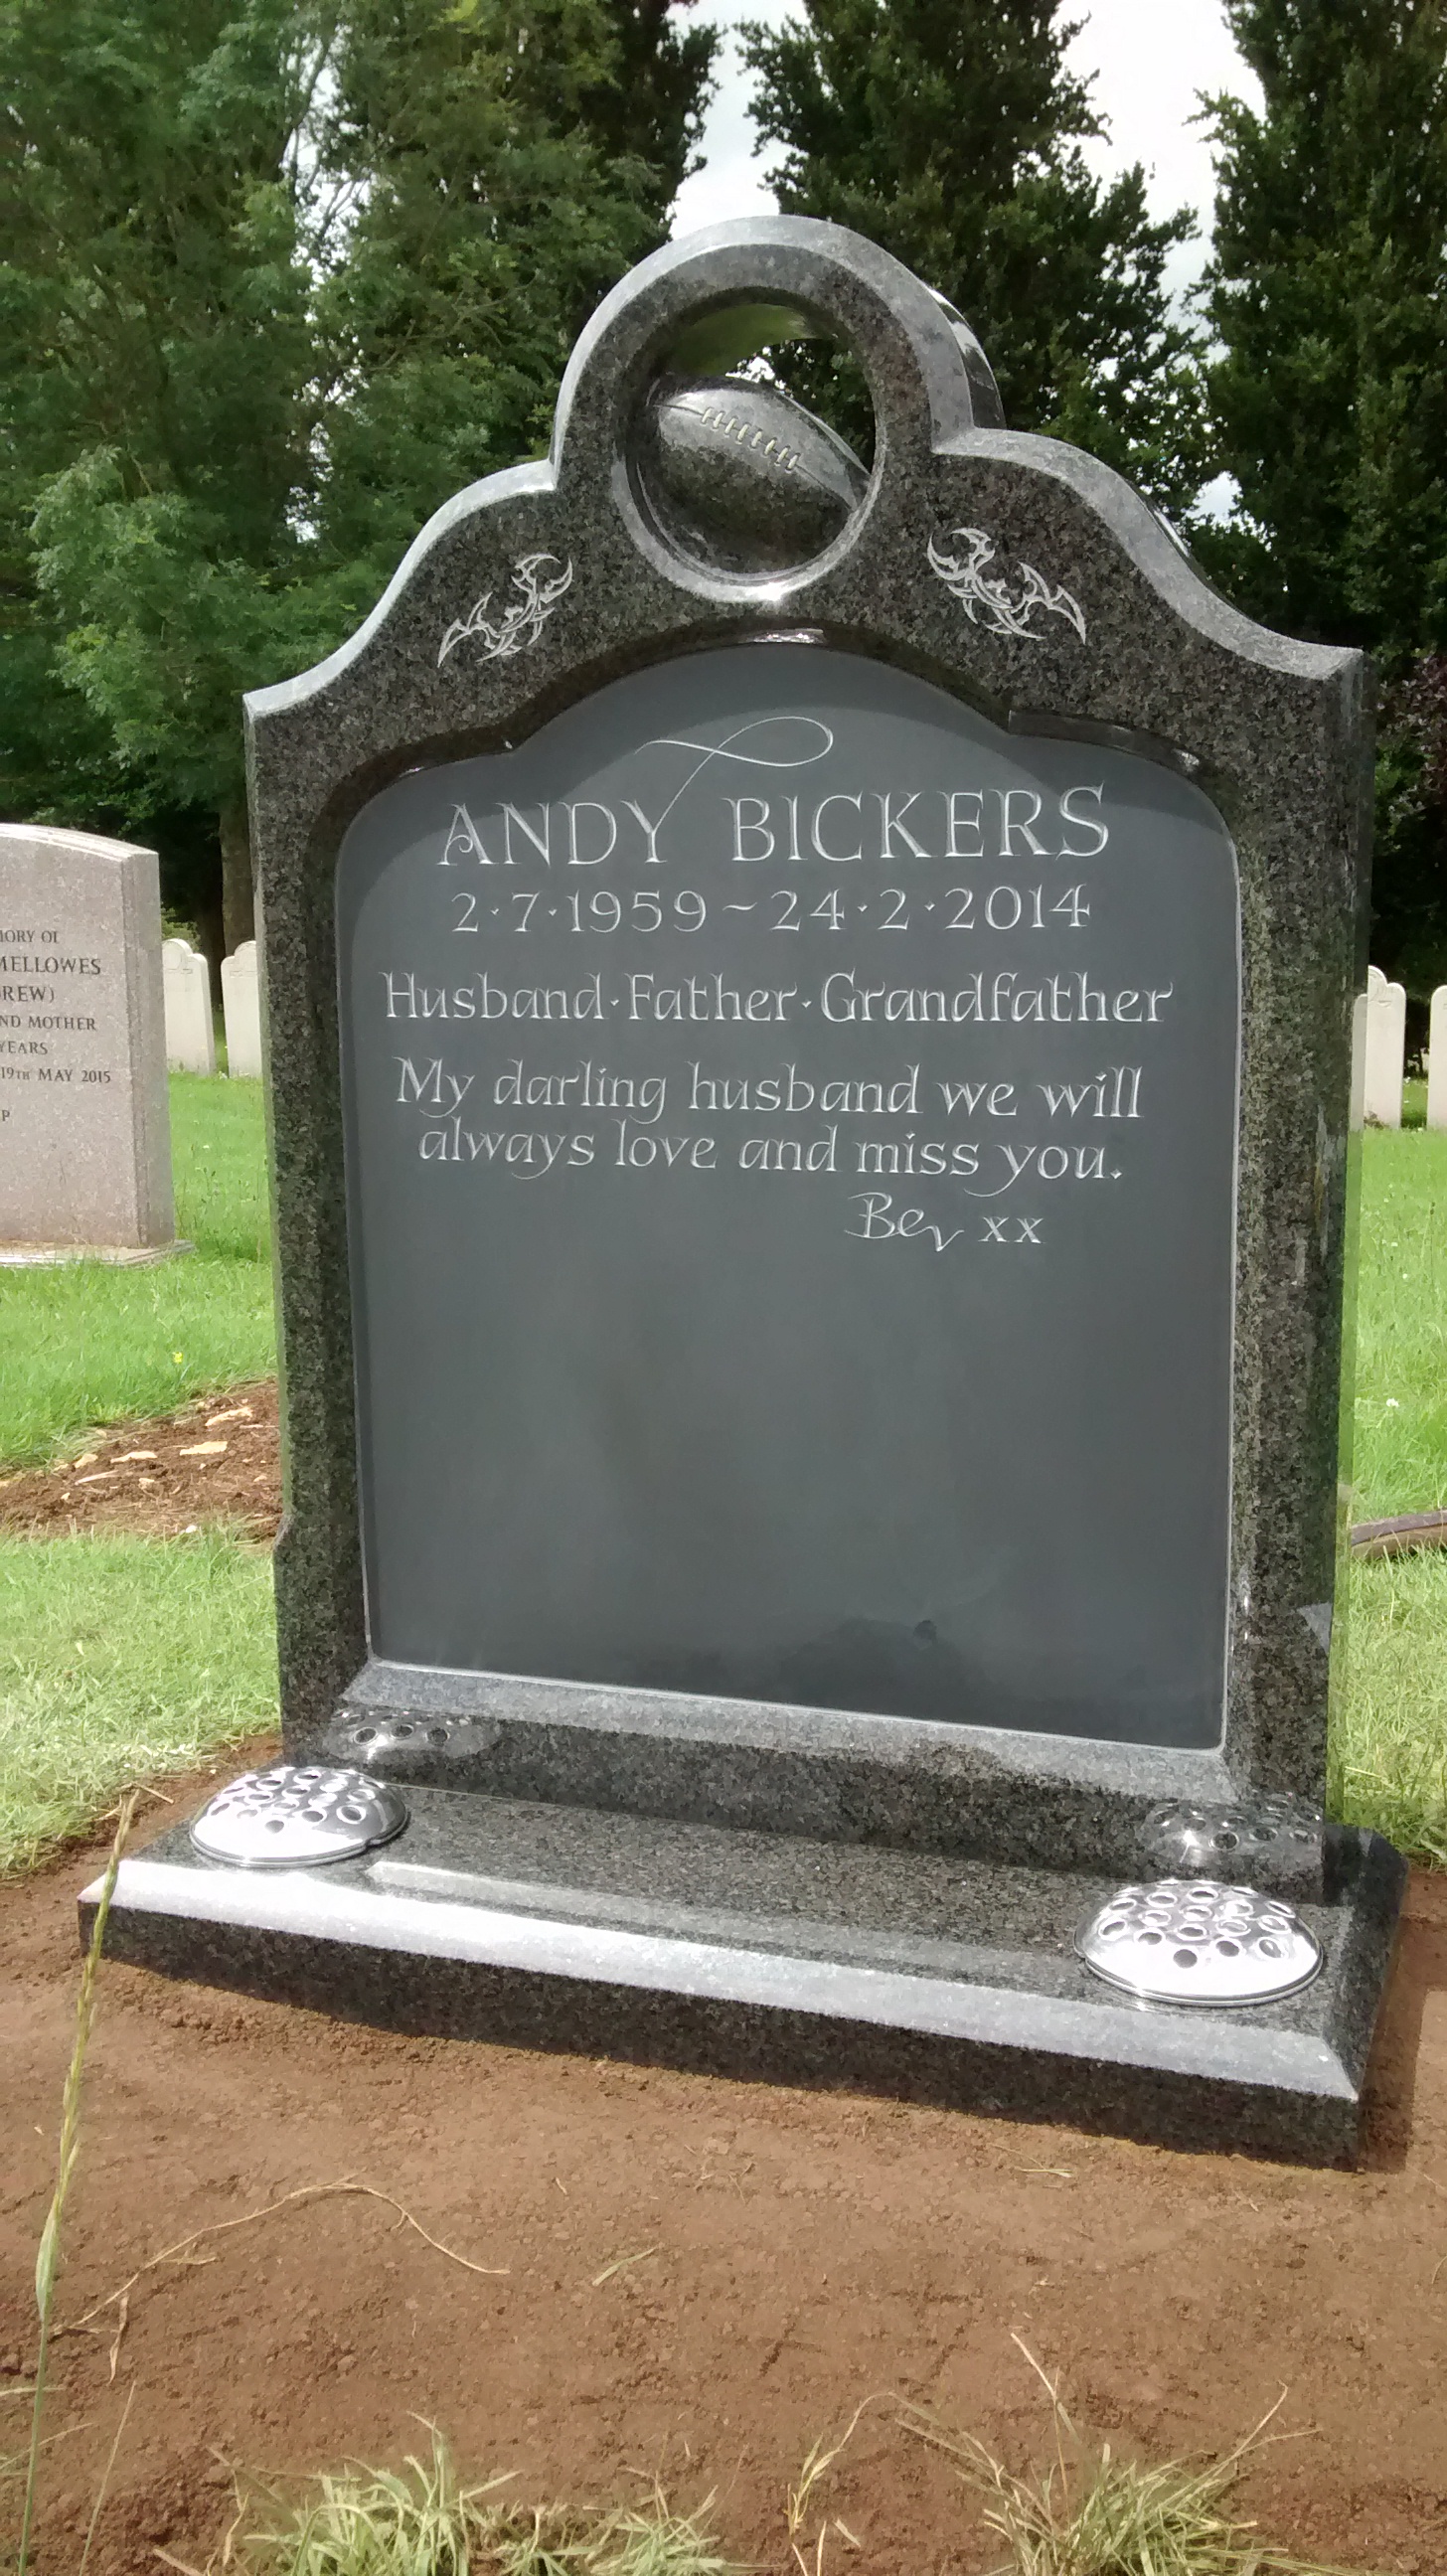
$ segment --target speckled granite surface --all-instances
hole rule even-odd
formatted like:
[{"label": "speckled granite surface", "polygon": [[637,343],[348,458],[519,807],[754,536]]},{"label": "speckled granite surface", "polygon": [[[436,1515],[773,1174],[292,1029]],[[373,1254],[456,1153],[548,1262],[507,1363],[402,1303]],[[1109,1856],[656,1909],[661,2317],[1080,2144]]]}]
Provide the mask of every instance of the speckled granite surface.
[{"label": "speckled granite surface", "polygon": [[[749,1912],[810,1844],[811,1916],[833,1926],[820,1959],[779,1935],[782,1986],[704,1993],[678,1964],[691,1897],[652,1886],[649,1901],[680,1913],[652,1985],[528,1960],[415,1952],[376,1927],[452,1901],[377,1879],[365,1937],[288,1919],[282,1882],[265,1921],[204,1919],[214,1875],[168,1859],[196,1892],[185,1920],[121,1897],[111,1946],[156,1965],[406,2025],[664,2057],[794,2080],[855,2082],[1313,2158],[1350,2154],[1366,2048],[1389,1956],[1401,1873],[1383,1847],[1338,1846],[1325,1924],[1333,1967],[1307,1998],[1244,2018],[1130,2013],[1061,1957],[1058,1934],[1093,1886],[1147,1866],[1157,1810],[1193,1801],[1219,1818],[1272,1791],[1322,1797],[1336,1552],[1344,1272],[1352,1218],[1348,1117],[1352,997],[1365,972],[1368,681],[1361,657],[1271,635],[1217,598],[1149,507],[1106,467],[1070,447],[1003,428],[987,365],[944,307],[883,252],[831,227],[785,218],[729,225],[661,251],[609,297],[580,340],[560,400],[552,456],[461,493],[427,525],[360,633],[321,667],[248,702],[281,1322],[287,1497],[277,1570],[284,1729],[294,1759],[319,1750],[416,1785],[420,1813],[457,1816],[462,1857],[425,1865],[477,1873],[480,1835],[508,1843],[506,1880],[574,1890],[555,1918],[576,1928],[582,1861],[621,1840],[630,1874],[660,1867],[658,1833],[724,1833],[731,1856],[713,1918]],[[342,835],[365,803],[411,768],[508,748],[600,684],[693,646],[771,636],[826,642],[930,679],[1010,730],[1133,751],[1202,787],[1231,827],[1240,873],[1242,950],[1227,1718],[1220,1750],[1199,1752],[369,1661],[361,1550],[339,1056],[335,867]],[[827,551],[795,572],[752,577],[684,556],[650,513],[629,452],[629,428],[661,351],[689,320],[738,300],[799,307],[850,340],[868,372],[880,435],[868,500]],[[938,1979],[957,1997],[951,2027],[887,2026],[900,1979],[926,1973],[891,1957],[891,2006],[819,2010],[808,1977],[887,1973],[858,1963],[871,1941],[977,1944]],[[940,572],[970,533],[1073,606],[1011,627]],[[1260,1875],[1299,1896],[1323,1892],[1320,1848],[1261,1849]],[[968,1932],[938,1907],[944,1874],[971,1891]],[[462,650],[485,593],[501,640]]]},{"label": "speckled granite surface", "polygon": [[403,1836],[370,1857],[311,1870],[241,1871],[198,1859],[180,1827],[122,1865],[107,1936],[110,1953],[163,1973],[229,1986],[384,2026],[541,2048],[580,2048],[743,2077],[889,2092],[1007,2116],[1061,2118],[1185,2148],[1224,2147],[1321,2163],[1349,2161],[1357,2144],[1368,2050],[1395,1929],[1404,1866],[1377,1837],[1339,1836],[1336,1902],[1301,1910],[1327,1953],[1321,1976],[1300,1994],[1268,2006],[1208,2009],[1137,2005],[1090,1975],[1074,1954],[1075,1936],[1115,1883],[1108,1877],[1028,1870],[420,1789]]},{"label": "speckled granite surface", "polygon": [[[1063,444],[977,424],[979,396],[939,304],[885,254],[828,226],[782,218],[723,227],[657,254],[609,297],[579,343],[561,399],[552,461],[493,478],[451,501],[424,530],[367,625],[328,664],[250,700],[254,829],[261,896],[286,1417],[288,1509],[277,1558],[284,1715],[289,1744],[305,1746],[328,1724],[365,1660],[339,1090],[333,865],[346,823],[386,781],[420,762],[502,747],[602,680],[690,643],[772,631],[810,632],[922,673],[1020,730],[1114,743],[1176,766],[1211,794],[1235,832],[1242,882],[1244,1003],[1234,1396],[1233,1615],[1225,1766],[1234,1784],[1316,1792],[1324,1775],[1329,1606],[1333,1595],[1351,1009],[1365,921],[1364,789],[1369,738],[1361,657],[1280,638],[1244,620],[1209,589],[1151,510],[1111,470]],[[751,582],[673,554],[641,513],[624,454],[628,419],[655,351],[692,308],[745,293],[806,306],[852,338],[872,381],[882,460],[865,510],[825,554],[796,574]],[[999,552],[1068,585],[1088,618],[1089,646],[1062,616],[1016,636],[972,620],[928,562],[929,541],[965,522],[988,530]],[[523,556],[544,550],[576,574],[525,652],[438,660],[437,637]],[[1065,1749],[1053,1777],[1068,1807],[1080,1752]],[[1020,1762],[1020,1796],[1041,1795],[1042,1767],[1033,1753]],[[981,1747],[982,1776],[1002,1757]]]}]

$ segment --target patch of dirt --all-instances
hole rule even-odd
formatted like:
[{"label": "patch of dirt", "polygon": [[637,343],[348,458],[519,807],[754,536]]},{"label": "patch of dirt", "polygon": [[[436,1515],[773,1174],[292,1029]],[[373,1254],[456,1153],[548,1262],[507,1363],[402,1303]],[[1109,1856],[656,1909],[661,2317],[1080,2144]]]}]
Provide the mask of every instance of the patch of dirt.
[{"label": "patch of dirt", "polygon": [[[1266,2534],[1335,2561],[1423,2576],[1447,2564],[1447,1881],[1416,1873],[1377,2062],[1368,2169],[1345,2175],[1165,2151],[881,2101],[799,2092],[464,2043],[404,2040],[110,1966],[103,1973],[58,2313],[75,2321],[166,2245],[315,2184],[351,2176],[395,2197],[436,2240],[499,2275],[464,2270],[370,2197],[299,2200],[135,2281],[110,2377],[116,2305],[58,2342],[36,2568],[69,2576],[127,2394],[136,2391],[90,2563],[95,2576],[155,2576],[158,2549],[200,2568],[227,2521],[226,2461],[294,2473],[426,2447],[418,2416],[446,2426],[464,2463],[513,2470],[520,2495],[625,2498],[656,2473],[684,2503],[716,2491],[712,2517],[733,2551],[783,2575],[785,2489],[816,2437],[841,2431],[863,2397],[900,2390],[980,2434],[1018,2464],[1049,2457],[1049,2419],[1013,2332],[1061,2379],[1067,2402],[1093,2433],[1155,2455],[1228,2448],[1287,2391],[1245,2494]],[[49,2194],[77,1976],[74,1895],[101,1860],[100,1846],[0,1892],[0,2098],[0,2453],[20,2446],[34,2334],[32,2265]],[[999,2555],[943,2461],[901,2437],[881,2405],[869,2408],[823,2494],[861,2548],[832,2533],[825,2576],[979,2571]],[[168,1815],[199,1805],[211,1783],[190,1781]]]},{"label": "patch of dirt", "polygon": [[128,1422],[75,1443],[68,1459],[51,1469],[18,1471],[0,1479],[0,1530],[45,1538],[94,1531],[121,1531],[140,1536],[173,1536],[218,1520],[243,1524],[256,1538],[274,1538],[282,1514],[276,1381],[267,1379],[192,1403],[173,1415]]}]

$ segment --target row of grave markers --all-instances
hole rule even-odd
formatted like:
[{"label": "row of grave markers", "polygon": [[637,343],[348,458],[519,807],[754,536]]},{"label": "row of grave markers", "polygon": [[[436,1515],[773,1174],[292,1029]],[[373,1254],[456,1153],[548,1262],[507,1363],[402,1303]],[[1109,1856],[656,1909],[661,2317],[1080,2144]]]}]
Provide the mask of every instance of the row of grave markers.
[{"label": "row of grave markers", "polygon": [[[209,963],[183,937],[165,940],[162,952],[167,1063],[169,1068],[213,1076],[217,1070]],[[257,950],[255,940],[243,943],[222,961],[221,976],[228,1068],[231,1077],[260,1079],[262,1069]]]},{"label": "row of grave markers", "polygon": [[[1362,1032],[1357,1052],[1361,1086],[1355,1122],[1395,1128],[1401,1126],[1405,1061],[1406,990],[1373,966],[1368,972],[1368,991],[1357,1004]],[[1437,987],[1431,999],[1427,1061],[1427,1126],[1447,1129],[1447,987]]]},{"label": "row of grave markers", "polygon": [[[1405,1056],[1405,988],[1371,967],[1367,992],[1358,1006],[1365,1027],[1359,1052],[1362,1087],[1357,1122],[1393,1128],[1401,1126]],[[211,1075],[217,1071],[209,964],[183,937],[166,940],[162,948],[167,1059],[170,1068]],[[256,941],[247,941],[222,961],[221,974],[228,1068],[234,1078],[261,1078],[262,1066]],[[1427,1126],[1447,1129],[1447,988],[1444,984],[1432,996],[1428,1060]]]}]

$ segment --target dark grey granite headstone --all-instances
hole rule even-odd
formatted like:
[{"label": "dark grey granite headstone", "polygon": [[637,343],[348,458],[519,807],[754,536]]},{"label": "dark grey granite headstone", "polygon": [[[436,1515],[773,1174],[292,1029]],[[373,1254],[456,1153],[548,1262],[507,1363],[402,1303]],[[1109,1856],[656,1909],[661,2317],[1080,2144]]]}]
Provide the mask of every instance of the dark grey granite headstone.
[{"label": "dark grey granite headstone", "polygon": [[[1362,968],[1368,739],[1361,657],[1272,636],[1223,604],[1145,503],[1095,459],[1003,427],[987,364],[961,319],[883,253],[831,227],[789,219],[732,225],[660,252],[607,299],[574,353],[550,461],[491,478],[437,514],[360,635],[319,670],[250,701],[290,1477],[277,1577],[287,1748],[407,1783],[425,1867],[400,1843],[358,1896],[322,1905],[309,1872],[254,1900],[173,1850],[118,1893],[115,1938],[134,1954],[338,2005],[355,1950],[359,2010],[428,2027],[508,2031],[830,2080],[898,2081],[946,2099],[1039,2106],[1041,2051],[1076,2059],[1069,2113],[1189,2141],[1193,2130],[1310,2155],[1349,2153],[1401,1879],[1393,1855],[1320,1834],[1337,1527],[1351,1006]],[[1321,1914],[1332,1973],[1246,2046],[1185,2043],[1177,2007],[1111,2019],[1062,1941],[1114,1879],[1160,1873],[1202,1839]],[[869,485],[829,435],[729,377],[731,317],[764,309],[833,329],[858,352],[877,407]],[[773,1961],[709,1989],[733,2000],[698,2041],[698,1946],[717,1936]],[[870,1985],[879,1940],[914,1939],[910,1872],[956,1913]],[[772,1927],[780,1876],[829,1888],[804,1948]],[[894,1988],[934,1963],[954,1998],[908,2008]],[[579,1933],[606,1850],[611,1929]],[[881,2025],[867,2049],[816,2034],[859,2013]],[[687,1882],[700,1833],[725,1900]]]}]

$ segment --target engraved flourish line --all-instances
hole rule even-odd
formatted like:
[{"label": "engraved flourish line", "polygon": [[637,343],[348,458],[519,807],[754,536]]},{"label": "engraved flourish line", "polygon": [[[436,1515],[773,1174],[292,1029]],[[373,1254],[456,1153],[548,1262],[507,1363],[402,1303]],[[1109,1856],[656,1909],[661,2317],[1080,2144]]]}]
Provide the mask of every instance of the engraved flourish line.
[{"label": "engraved flourish line", "polygon": [[480,596],[465,619],[454,621],[445,632],[437,655],[439,669],[458,642],[480,637],[483,659],[511,658],[540,639],[545,623],[574,578],[571,558],[554,580],[542,579],[542,568],[560,560],[549,552],[536,552],[517,559],[510,579],[521,598],[509,604],[498,622],[490,621],[486,614],[493,593],[489,590]]},{"label": "engraved flourish line", "polygon": [[1063,586],[1052,588],[1034,566],[1020,560],[1023,588],[1014,596],[1004,578],[983,571],[996,555],[995,542],[985,530],[963,525],[950,532],[969,549],[964,559],[943,549],[932,536],[927,546],[930,566],[964,608],[970,620],[999,635],[1039,640],[1031,623],[1036,610],[1064,618],[1085,642],[1086,622],[1081,606]]},{"label": "engraved flourish line", "polygon": [[[702,754],[654,825],[655,833],[700,773],[712,759],[725,758],[746,764],[784,770],[810,765],[827,756],[834,746],[834,731],[821,720],[801,716],[781,715],[751,719],[714,746],[678,737],[655,737],[639,747],[678,747]],[[762,754],[734,750],[730,747],[762,726],[782,723],[808,725],[825,738],[819,749],[792,759],[776,759]]]}]

